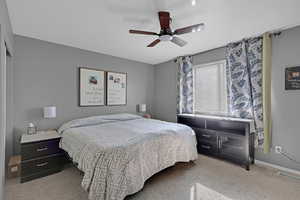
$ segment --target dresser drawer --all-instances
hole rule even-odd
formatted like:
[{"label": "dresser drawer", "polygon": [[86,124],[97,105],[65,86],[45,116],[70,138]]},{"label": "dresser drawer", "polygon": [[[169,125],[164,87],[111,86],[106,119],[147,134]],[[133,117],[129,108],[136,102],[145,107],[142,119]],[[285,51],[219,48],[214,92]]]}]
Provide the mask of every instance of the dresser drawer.
[{"label": "dresser drawer", "polygon": [[21,145],[22,159],[23,161],[43,156],[60,153],[61,151],[59,148],[59,140],[61,139],[57,139],[55,140],[51,140],[33,143],[29,143],[23,144]]},{"label": "dresser drawer", "polygon": [[206,142],[213,143],[217,144],[217,136],[216,132],[212,130],[202,129],[197,129],[195,130],[197,137],[197,141],[200,142]]},{"label": "dresser drawer", "polygon": [[216,155],[218,151],[217,146],[217,145],[209,143],[201,142],[199,144],[198,142],[197,149],[198,147],[198,152],[201,153],[209,155]]},{"label": "dresser drawer", "polygon": [[53,155],[27,161],[23,161],[21,167],[21,176],[22,178],[32,176],[36,174],[43,174],[43,172],[56,171],[59,169],[62,169],[62,167],[64,163],[64,154],[55,154]]},{"label": "dresser drawer", "polygon": [[180,116],[177,117],[177,122],[181,124],[184,124],[193,128],[194,127],[201,128],[205,128],[205,119],[199,118],[195,118]]},{"label": "dresser drawer", "polygon": [[244,136],[245,134],[245,127],[246,127],[248,123],[235,121],[227,120],[208,120],[206,121],[207,127],[207,129],[210,129],[219,131],[230,132],[235,134]]}]

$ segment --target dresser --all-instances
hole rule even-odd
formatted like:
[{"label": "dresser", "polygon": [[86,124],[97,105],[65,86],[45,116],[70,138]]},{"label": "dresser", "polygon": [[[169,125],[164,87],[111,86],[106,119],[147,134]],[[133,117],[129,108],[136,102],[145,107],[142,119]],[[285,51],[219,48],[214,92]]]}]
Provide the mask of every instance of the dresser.
[{"label": "dresser", "polygon": [[63,167],[66,162],[65,154],[63,150],[59,148],[60,135],[55,131],[41,131],[36,134],[32,135],[23,135],[21,139],[21,183],[52,174],[61,171]]},{"label": "dresser", "polygon": [[248,170],[250,169],[250,164],[254,163],[254,130],[253,121],[248,119],[233,118],[227,117],[222,117],[206,115],[188,114],[182,114],[177,116],[178,123],[184,124],[190,126],[194,131],[196,135],[197,141],[197,145],[198,153],[207,155],[226,160],[239,164],[243,166]]}]

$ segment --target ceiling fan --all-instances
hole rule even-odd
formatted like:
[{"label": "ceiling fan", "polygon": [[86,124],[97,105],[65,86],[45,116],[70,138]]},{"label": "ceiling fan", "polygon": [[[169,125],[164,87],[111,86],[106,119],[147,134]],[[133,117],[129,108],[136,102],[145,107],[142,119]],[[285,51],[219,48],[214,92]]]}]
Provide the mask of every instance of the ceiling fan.
[{"label": "ceiling fan", "polygon": [[170,41],[181,47],[186,46],[187,42],[183,40],[176,36],[176,35],[180,35],[188,33],[200,31],[204,29],[204,23],[197,24],[190,26],[189,26],[182,28],[177,29],[173,32],[170,27],[170,24],[172,21],[171,17],[169,12],[161,11],[162,12],[158,12],[161,29],[160,33],[151,32],[147,31],[135,30],[129,30],[129,33],[133,34],[154,35],[158,36],[159,38],[154,41],[147,46],[148,47],[153,47],[162,41]]}]

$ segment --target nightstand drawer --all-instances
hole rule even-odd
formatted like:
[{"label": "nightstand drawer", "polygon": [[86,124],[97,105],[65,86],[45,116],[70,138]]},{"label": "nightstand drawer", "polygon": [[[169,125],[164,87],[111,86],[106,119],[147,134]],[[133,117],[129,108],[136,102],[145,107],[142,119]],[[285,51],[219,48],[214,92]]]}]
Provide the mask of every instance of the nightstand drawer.
[{"label": "nightstand drawer", "polygon": [[31,159],[39,157],[53,154],[60,153],[61,151],[59,148],[59,139],[55,139],[55,140],[44,141],[40,142],[24,144],[21,145],[22,159],[22,161]]},{"label": "nightstand drawer", "polygon": [[49,156],[45,157],[22,162],[21,169],[21,179],[31,180],[30,179],[30,177],[42,176],[57,172],[57,171],[61,170],[64,162],[64,154],[56,154]]}]

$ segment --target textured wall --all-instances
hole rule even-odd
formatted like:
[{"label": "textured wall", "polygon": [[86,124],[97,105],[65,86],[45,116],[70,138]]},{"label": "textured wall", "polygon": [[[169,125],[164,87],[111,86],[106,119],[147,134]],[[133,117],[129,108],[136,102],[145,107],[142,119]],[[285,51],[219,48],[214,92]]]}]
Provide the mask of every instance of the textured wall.
[{"label": "textured wall", "polygon": [[[272,110],[273,126],[272,141],[273,147],[276,145],[280,145],[300,162],[300,153],[299,149],[300,133],[299,129],[300,115],[300,108],[299,104],[300,100],[300,91],[284,91],[284,69],[288,66],[300,66],[300,27],[293,28],[283,31],[281,36],[273,38],[272,54]],[[176,121],[176,83],[177,65],[172,60],[155,66],[155,90],[154,113],[157,118],[170,121]],[[259,151],[256,152],[256,159],[293,169],[300,170],[300,165],[290,161],[280,155],[274,153],[274,148],[271,153],[265,154]],[[196,55],[193,59],[195,64],[205,63],[226,58],[225,57],[225,49],[223,48],[218,49]]]},{"label": "textured wall", "polygon": [[[37,122],[40,129],[51,128],[58,128],[62,123],[73,119],[87,116],[121,112],[136,112],[136,105],[140,103],[146,103],[151,110],[154,87],[154,67],[150,65],[83,50],[20,36],[15,36],[15,43],[14,74],[14,99],[15,153],[19,152],[18,145],[18,141],[20,134],[25,132],[28,122]],[[110,71],[127,72],[128,83],[127,98],[127,106],[121,106],[83,107],[78,107],[78,66],[86,66]],[[55,105],[57,108],[57,119],[42,119],[42,108],[48,105]]]}]

